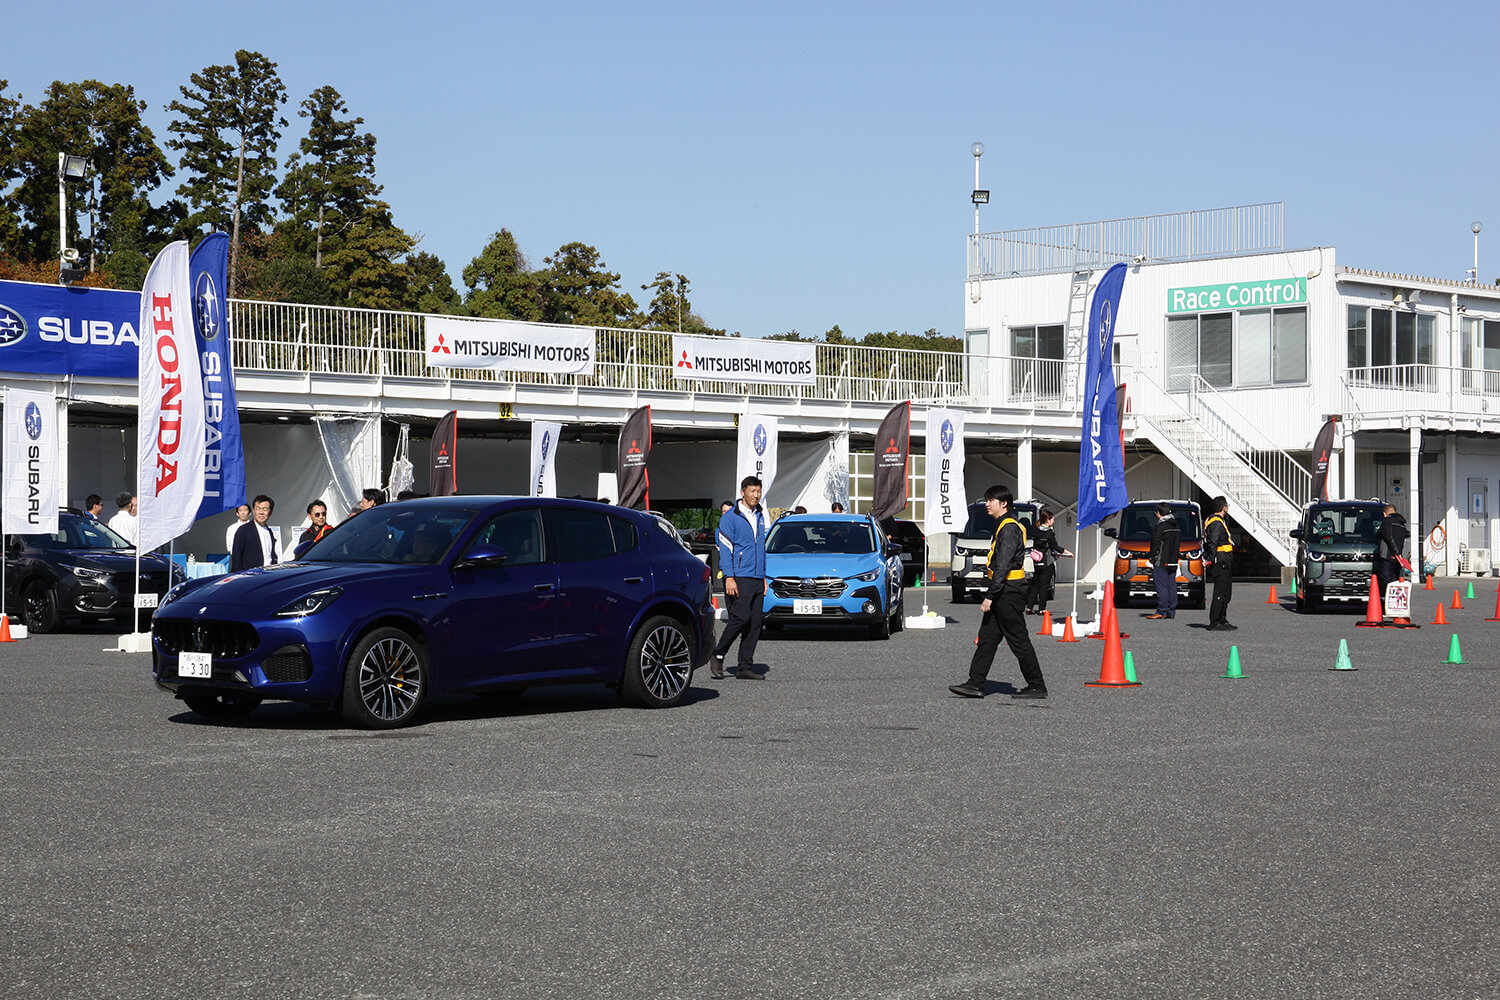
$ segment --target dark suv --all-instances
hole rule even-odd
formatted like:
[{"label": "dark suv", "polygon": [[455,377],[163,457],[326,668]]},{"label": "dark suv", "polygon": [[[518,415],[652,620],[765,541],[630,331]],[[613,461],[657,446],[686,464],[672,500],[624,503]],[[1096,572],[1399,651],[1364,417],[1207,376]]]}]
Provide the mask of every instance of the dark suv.
[{"label": "dark suv", "polygon": [[[20,608],[20,620],[34,633],[52,632],[66,619],[94,622],[116,620],[130,622],[136,590],[136,552],[129,542],[105,524],[79,512],[60,513],[58,531],[53,534],[26,534],[5,536],[5,604],[8,609]],[[139,593],[154,593],[158,599],[172,586],[186,578],[183,570],[160,555],[141,555]],[[140,616],[149,620],[149,611]]]},{"label": "dark suv", "polygon": [[1296,600],[1298,611],[1317,612],[1328,600],[1362,605],[1367,599],[1379,532],[1383,519],[1383,502],[1379,500],[1316,501],[1304,508],[1299,527],[1290,532],[1291,537],[1298,540],[1295,568],[1298,588]]}]

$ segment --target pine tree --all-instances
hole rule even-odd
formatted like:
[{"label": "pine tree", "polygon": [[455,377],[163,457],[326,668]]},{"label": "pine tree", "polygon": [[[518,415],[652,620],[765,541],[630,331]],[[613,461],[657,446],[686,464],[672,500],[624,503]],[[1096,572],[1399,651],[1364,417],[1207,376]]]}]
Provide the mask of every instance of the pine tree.
[{"label": "pine tree", "polygon": [[464,269],[461,276],[467,291],[464,304],[472,315],[485,317],[536,321],[543,317],[542,286],[512,234],[505,228],[494,235],[482,251]]},{"label": "pine tree", "polygon": [[564,244],[554,255],[543,259],[549,267],[539,275],[544,284],[543,319],[548,322],[590,326],[626,326],[637,311],[633,297],[619,291],[620,274],[608,272],[596,248],[578,242]]},{"label": "pine tree", "polygon": [[359,133],[363,118],[347,118],[348,108],[334,87],[325,86],[315,91],[300,104],[299,116],[309,120],[308,135],[300,141],[299,152],[289,159],[286,177],[276,191],[300,240],[305,238],[315,266],[322,267],[328,244],[349,233],[374,207],[383,188],[374,181],[376,140],[372,133]]}]

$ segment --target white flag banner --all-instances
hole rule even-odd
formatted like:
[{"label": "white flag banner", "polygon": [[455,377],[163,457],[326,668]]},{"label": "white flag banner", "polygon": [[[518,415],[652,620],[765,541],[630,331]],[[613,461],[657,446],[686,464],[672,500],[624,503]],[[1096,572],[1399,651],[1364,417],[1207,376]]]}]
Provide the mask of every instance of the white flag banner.
[{"label": "white flag banner", "polygon": [[589,328],[557,327],[501,320],[467,320],[430,316],[424,322],[425,352],[428,367],[535,372],[557,374],[594,374],[596,330]]},{"label": "white flag banner", "polygon": [[60,494],[57,429],[58,409],[54,394],[8,388],[4,403],[3,462],[6,471],[3,499],[3,533],[32,534],[53,533],[58,530]]},{"label": "white flag banner", "polygon": [[926,413],[925,533],[961,533],[966,522],[965,479],[964,413],[958,410],[929,408]]},{"label": "white flag banner", "polygon": [[777,418],[750,414],[740,416],[736,468],[736,476],[731,495],[738,496],[740,483],[746,476],[756,476],[762,481],[763,496],[769,496],[777,473],[779,424]]},{"label": "white flag banner", "polygon": [[702,337],[673,335],[674,377],[678,379],[752,383],[793,384],[815,384],[816,370],[815,359],[816,345],[808,343],[770,341],[733,337]]},{"label": "white flag banner", "polygon": [[204,495],[205,429],[203,386],[194,330],[188,242],[179,240],[160,251],[147,273],[141,295],[138,408],[138,522],[137,551],[147,552],[167,542],[191,528]]},{"label": "white flag banner", "polygon": [[531,434],[530,495],[534,497],[557,497],[556,470],[556,457],[562,427],[560,423],[533,420]]}]

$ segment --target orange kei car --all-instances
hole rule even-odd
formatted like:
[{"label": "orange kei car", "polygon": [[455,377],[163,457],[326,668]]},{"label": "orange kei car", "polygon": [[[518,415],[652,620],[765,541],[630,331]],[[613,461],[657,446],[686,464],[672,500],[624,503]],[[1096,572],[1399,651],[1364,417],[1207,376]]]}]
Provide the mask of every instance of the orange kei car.
[{"label": "orange kei car", "polygon": [[[1155,598],[1156,592],[1149,560],[1151,533],[1157,519],[1156,508],[1162,500],[1134,501],[1120,511],[1118,527],[1105,529],[1104,535],[1116,539],[1117,546],[1114,564],[1114,595],[1116,607],[1126,607],[1133,598]],[[1199,505],[1190,501],[1168,500],[1179,529],[1181,558],[1178,568],[1177,583],[1179,598],[1186,604],[1202,609],[1205,598],[1202,515]]]}]

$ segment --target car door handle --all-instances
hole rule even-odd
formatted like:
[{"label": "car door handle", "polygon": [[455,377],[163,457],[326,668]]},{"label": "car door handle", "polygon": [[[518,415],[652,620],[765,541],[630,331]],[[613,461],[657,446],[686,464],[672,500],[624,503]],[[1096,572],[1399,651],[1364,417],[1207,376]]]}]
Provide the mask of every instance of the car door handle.
[{"label": "car door handle", "polygon": [[540,583],[534,585],[533,590],[540,592],[545,592],[553,590],[555,588],[555,584],[551,583]]},{"label": "car door handle", "polygon": [[639,576],[625,577],[624,582],[628,584],[634,584],[642,582],[643,577]]}]

